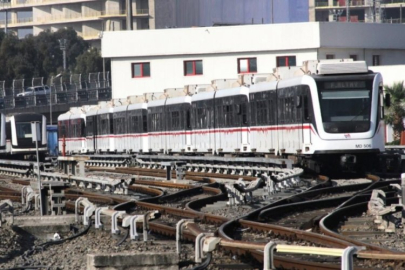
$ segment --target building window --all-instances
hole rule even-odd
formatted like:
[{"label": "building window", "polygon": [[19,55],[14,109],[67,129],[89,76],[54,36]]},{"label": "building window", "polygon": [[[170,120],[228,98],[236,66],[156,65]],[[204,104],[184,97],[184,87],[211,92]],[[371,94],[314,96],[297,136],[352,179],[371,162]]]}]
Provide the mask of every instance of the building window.
[{"label": "building window", "polygon": [[349,58],[350,58],[354,61],[357,61],[357,55],[350,55]]},{"label": "building window", "polygon": [[146,77],[150,77],[150,63],[146,62],[148,63],[132,63],[132,77],[135,78]]},{"label": "building window", "polygon": [[373,61],[372,60],[373,66],[379,66],[380,64],[380,56],[378,55],[373,55],[372,59]]},{"label": "building window", "polygon": [[326,57],[326,59],[335,59],[335,56],[332,54],[327,54]]},{"label": "building window", "polygon": [[253,73],[257,72],[257,59],[255,58],[241,58],[239,59],[238,60],[238,73]]},{"label": "building window", "polygon": [[280,56],[276,58],[277,63],[277,67],[290,66],[296,66],[296,56]]},{"label": "building window", "polygon": [[196,75],[202,75],[203,73],[203,67],[202,60],[194,60],[192,61],[184,61],[184,74],[185,76]]}]

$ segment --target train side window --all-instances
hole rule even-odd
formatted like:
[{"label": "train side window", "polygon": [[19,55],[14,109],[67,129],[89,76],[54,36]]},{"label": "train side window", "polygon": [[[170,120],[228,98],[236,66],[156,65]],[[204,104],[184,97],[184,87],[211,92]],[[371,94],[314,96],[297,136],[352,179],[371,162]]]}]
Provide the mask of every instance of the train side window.
[{"label": "train side window", "polygon": [[86,135],[86,126],[83,119],[81,121],[81,137],[85,137]]},{"label": "train side window", "polygon": [[143,122],[142,120],[143,124],[143,132],[147,132],[148,131],[147,126],[147,115],[143,114],[145,115],[142,115],[142,118]]},{"label": "train side window", "polygon": [[113,121],[112,115],[109,115],[108,121],[109,120],[107,123],[109,123],[109,128],[110,134],[114,134],[114,130]]},{"label": "train side window", "polygon": [[186,128],[189,129],[191,128],[191,113],[189,108],[186,112]]},{"label": "train side window", "polygon": [[237,115],[241,115],[242,113],[241,109],[241,105],[239,104],[237,104],[236,107],[236,113]]},{"label": "train side window", "polygon": [[308,96],[305,95],[303,99],[304,101],[304,119],[305,121],[309,121],[310,120],[309,115],[309,111]]},{"label": "train side window", "polygon": [[139,117],[137,116],[133,116],[132,118],[132,122],[131,120],[133,126],[132,131],[136,133],[138,133],[139,129]]},{"label": "train side window", "polygon": [[275,108],[273,102],[274,104],[274,101],[272,97],[272,95],[269,102],[269,124],[275,124],[274,118],[275,120],[276,111],[273,109]]},{"label": "train side window", "polygon": [[180,113],[177,111],[173,111],[175,112],[171,112],[171,125],[170,129],[173,130],[178,130],[180,127]]},{"label": "train side window", "polygon": [[242,120],[242,124],[246,126],[248,125],[247,109],[246,103],[243,104],[239,106],[241,106]]},{"label": "train side window", "polygon": [[257,124],[259,125],[263,125],[267,124],[267,104],[266,100],[261,100],[256,103]]},{"label": "train side window", "polygon": [[88,117],[86,123],[87,121],[86,125],[87,123],[87,131],[86,129],[87,133],[86,133],[87,135],[88,136],[92,136],[93,134],[93,117]]},{"label": "train side window", "polygon": [[232,105],[225,105],[224,108],[224,120],[225,120],[224,122],[226,127],[230,127],[232,126],[233,114],[233,110]]}]

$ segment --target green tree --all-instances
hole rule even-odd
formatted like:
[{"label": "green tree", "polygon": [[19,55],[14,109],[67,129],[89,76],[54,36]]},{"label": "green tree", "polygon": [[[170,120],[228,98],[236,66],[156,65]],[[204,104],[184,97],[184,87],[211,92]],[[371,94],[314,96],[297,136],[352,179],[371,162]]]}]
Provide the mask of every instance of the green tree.
[{"label": "green tree", "polygon": [[385,121],[393,127],[394,135],[394,141],[400,140],[400,134],[404,129],[403,120],[405,117],[404,101],[405,99],[405,92],[404,81],[400,82],[396,82],[391,86],[385,85],[384,88],[386,93],[390,95],[391,99],[391,106],[386,109],[385,117]]},{"label": "green tree", "polygon": [[[102,59],[97,49],[93,48],[89,50],[89,46],[88,42],[79,37],[73,28],[63,28],[53,33],[49,30],[43,31],[36,36],[28,35],[23,39],[19,39],[16,34],[11,32],[6,34],[0,30],[0,81],[5,80],[9,87],[14,79],[30,79],[34,77],[43,77],[46,79],[54,75],[61,73],[68,74],[79,71],[82,73],[97,72],[102,71]],[[67,39],[66,54],[67,70],[63,71],[63,53],[60,47],[59,39]],[[79,60],[79,67],[76,66]]]},{"label": "green tree", "polygon": [[76,61],[76,65],[75,72],[76,73],[86,74],[94,72],[100,72],[103,70],[102,61],[103,61],[98,49],[93,47],[94,48],[91,48],[87,51],[77,57]]}]

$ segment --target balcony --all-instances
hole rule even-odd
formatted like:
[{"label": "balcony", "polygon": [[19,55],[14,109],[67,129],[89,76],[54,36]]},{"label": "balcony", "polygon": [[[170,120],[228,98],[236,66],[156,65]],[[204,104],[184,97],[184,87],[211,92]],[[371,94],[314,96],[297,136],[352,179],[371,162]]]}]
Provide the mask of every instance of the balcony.
[{"label": "balcony", "polygon": [[[315,8],[317,8],[321,9],[328,8],[346,7],[346,1],[344,0],[336,0],[332,2],[332,6],[329,6],[329,5],[328,1],[319,1],[315,2]],[[362,7],[371,6],[371,3],[368,3],[371,1],[363,0],[351,0],[350,6],[353,7]],[[392,0],[395,1],[405,1],[405,0]]]},{"label": "balcony", "polygon": [[62,1],[54,0],[18,0],[14,3],[1,3],[0,6],[0,10],[5,9],[23,9],[30,8],[38,6],[53,5],[58,5],[74,3],[91,2],[98,1],[96,0],[60,0]]},{"label": "balcony", "polygon": [[[126,10],[111,10],[109,11],[97,11],[85,14],[72,14],[68,16],[64,15],[59,15],[57,16],[53,15],[38,17],[36,17],[34,21],[33,17],[14,20],[8,19],[8,27],[22,27],[38,25],[57,24],[69,23],[73,22],[88,21],[98,20],[106,18],[122,17],[123,19],[126,15]],[[138,9],[133,13],[133,17],[141,17],[148,16],[149,9]],[[0,20],[0,27],[4,27],[5,23],[5,20]]]}]

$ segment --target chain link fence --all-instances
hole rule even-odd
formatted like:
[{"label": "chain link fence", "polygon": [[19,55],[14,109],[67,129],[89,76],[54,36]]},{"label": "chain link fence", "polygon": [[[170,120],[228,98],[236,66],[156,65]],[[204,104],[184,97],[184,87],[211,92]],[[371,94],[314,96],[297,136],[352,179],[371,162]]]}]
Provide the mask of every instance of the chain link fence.
[{"label": "chain link fence", "polygon": [[[110,73],[97,72],[85,75],[81,74],[72,74],[68,76],[63,76],[59,75],[48,78],[46,87],[44,84],[44,78],[33,78],[29,80],[21,79],[13,80],[10,88],[5,88],[6,82],[0,80],[0,109],[27,108],[37,106],[45,106],[61,104],[73,104],[78,103],[82,104],[88,102],[105,101],[110,100],[112,96],[110,84]],[[43,91],[26,91],[28,87],[42,87]]]}]

